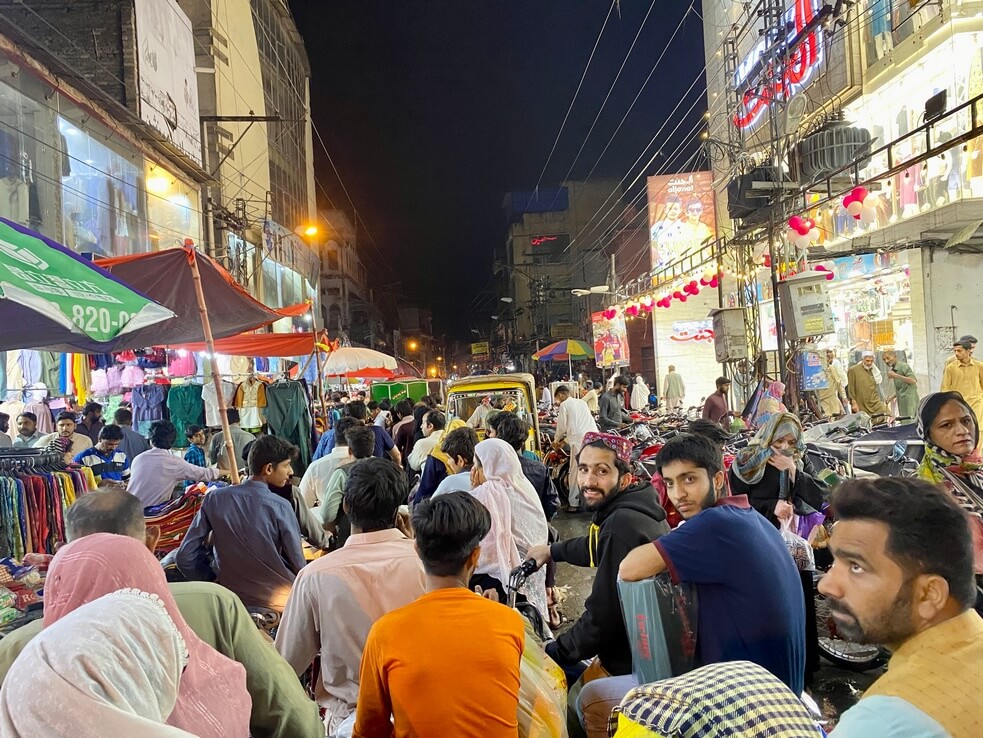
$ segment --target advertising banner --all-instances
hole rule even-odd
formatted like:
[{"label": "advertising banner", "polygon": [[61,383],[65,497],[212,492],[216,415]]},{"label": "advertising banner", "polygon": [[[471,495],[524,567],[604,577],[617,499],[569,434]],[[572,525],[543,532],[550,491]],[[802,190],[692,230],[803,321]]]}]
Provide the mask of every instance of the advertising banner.
[{"label": "advertising banner", "polygon": [[716,238],[716,224],[711,172],[702,171],[663,176],[649,177],[647,182],[651,256],[651,270],[655,272]]},{"label": "advertising banner", "polygon": [[489,342],[478,342],[471,344],[471,351],[472,357],[483,356],[487,356],[489,353]]},{"label": "advertising banner", "polygon": [[193,30],[190,20],[174,0],[135,0],[135,19],[137,40],[139,93],[141,118],[198,164],[202,164],[199,109]]},{"label": "advertising banner", "polygon": [[626,365],[630,364],[629,346],[624,315],[619,310],[613,318],[606,318],[603,311],[594,313],[591,317],[592,323],[593,342],[596,365],[601,368]]}]

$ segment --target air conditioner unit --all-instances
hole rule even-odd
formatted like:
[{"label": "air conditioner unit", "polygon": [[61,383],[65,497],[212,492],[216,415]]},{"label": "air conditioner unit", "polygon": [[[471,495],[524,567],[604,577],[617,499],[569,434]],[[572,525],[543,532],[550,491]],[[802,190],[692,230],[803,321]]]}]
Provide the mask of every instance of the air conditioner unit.
[{"label": "air conditioner unit", "polygon": [[755,183],[774,184],[773,169],[769,167],[759,167],[730,181],[727,189],[729,217],[733,220],[741,220],[749,223],[756,222],[763,222],[767,217],[767,207],[772,193],[769,188],[761,189],[754,187]]}]

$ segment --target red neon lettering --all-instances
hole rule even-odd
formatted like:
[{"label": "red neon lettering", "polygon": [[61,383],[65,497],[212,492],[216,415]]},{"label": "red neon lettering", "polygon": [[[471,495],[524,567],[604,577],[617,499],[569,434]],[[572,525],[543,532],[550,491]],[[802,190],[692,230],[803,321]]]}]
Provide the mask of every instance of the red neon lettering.
[{"label": "red neon lettering", "polygon": [[540,246],[547,242],[556,241],[558,237],[556,236],[543,236],[539,237],[531,237],[531,246]]},{"label": "red neon lettering", "polygon": [[[803,84],[822,60],[820,53],[821,48],[817,30],[812,30],[790,54],[784,69],[778,74],[774,67],[770,65],[762,71],[761,77],[764,81],[744,93],[739,110],[734,117],[733,122],[740,130],[752,126],[772,101],[784,99],[793,95],[798,87]],[[791,12],[794,30],[789,37],[793,37],[803,31],[814,18],[813,0],[796,0]]]}]

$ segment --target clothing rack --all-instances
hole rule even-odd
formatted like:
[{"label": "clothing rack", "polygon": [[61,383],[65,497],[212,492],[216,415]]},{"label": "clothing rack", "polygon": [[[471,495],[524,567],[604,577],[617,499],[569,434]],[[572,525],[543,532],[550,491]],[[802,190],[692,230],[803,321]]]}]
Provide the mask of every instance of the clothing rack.
[{"label": "clothing rack", "polygon": [[70,469],[64,465],[62,452],[55,445],[44,448],[7,448],[0,450],[0,555],[21,558],[27,553],[54,553],[56,545],[65,540],[64,512],[78,496],[96,488],[95,478],[90,468]]}]

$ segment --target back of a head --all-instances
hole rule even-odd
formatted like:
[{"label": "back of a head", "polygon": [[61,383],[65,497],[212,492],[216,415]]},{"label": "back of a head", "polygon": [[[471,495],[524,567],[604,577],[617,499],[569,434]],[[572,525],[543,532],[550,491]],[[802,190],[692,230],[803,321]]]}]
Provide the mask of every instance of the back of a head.
[{"label": "back of a head", "polygon": [[105,425],[100,430],[98,434],[98,441],[122,441],[123,437],[122,429],[118,426],[114,425]]},{"label": "back of a head", "polygon": [[475,447],[478,442],[478,437],[476,431],[469,427],[458,428],[446,434],[441,443],[441,448],[451,459],[463,458],[467,464],[473,464],[474,459]]},{"label": "back of a head", "polygon": [[82,413],[83,415],[87,415],[91,413],[97,413],[102,411],[103,407],[100,403],[92,401],[87,403],[83,408]]},{"label": "back of a head", "polygon": [[159,449],[171,449],[176,441],[177,434],[175,426],[169,421],[162,420],[152,422],[150,427],[149,440],[152,446]]},{"label": "back of a head", "polygon": [[686,428],[686,432],[706,438],[718,446],[723,444],[730,439],[730,435],[724,431],[722,427],[718,424],[706,419],[697,419],[689,422]]},{"label": "back of a head", "polygon": [[429,410],[425,417],[425,422],[431,426],[435,431],[444,429],[446,426],[446,417],[444,413],[438,410]]},{"label": "back of a head", "polygon": [[568,387],[565,385],[560,385],[554,393],[554,398],[558,401],[562,398],[567,398],[570,394]]},{"label": "back of a head", "polygon": [[683,433],[669,440],[658,453],[656,460],[656,469],[661,474],[664,467],[673,462],[688,462],[707,471],[708,477],[713,478],[716,473],[723,471],[723,463],[718,446],[705,437],[691,433]]},{"label": "back of a head", "polygon": [[360,400],[355,400],[347,404],[347,413],[349,416],[358,420],[365,420],[367,416],[367,408],[365,403]]},{"label": "back of a head", "polygon": [[377,401],[371,400],[366,405],[367,410],[370,412],[379,409],[379,404]]},{"label": "back of a head", "polygon": [[910,575],[933,574],[943,577],[948,583],[950,594],[965,610],[974,606],[976,596],[973,543],[967,515],[944,490],[924,480],[898,477],[882,477],[874,479],[858,479],[846,481],[836,488],[832,497],[833,512],[838,521],[858,520],[882,523],[888,528],[887,554]]},{"label": "back of a head", "polygon": [[142,504],[137,497],[119,488],[107,486],[81,496],[65,511],[66,538],[70,542],[95,533],[109,533],[126,536],[141,541],[145,540],[146,530]]},{"label": "back of a head", "polygon": [[365,532],[394,528],[398,507],[406,503],[409,491],[405,473],[388,459],[370,457],[355,462],[349,469],[344,492],[344,508],[352,525]]},{"label": "back of a head", "polygon": [[285,461],[295,458],[298,450],[295,446],[277,437],[269,435],[262,435],[252,443],[248,453],[247,464],[251,475],[256,476],[263,474],[265,468],[269,463],[275,467]]},{"label": "back of a head", "polygon": [[346,431],[345,436],[350,453],[357,459],[365,459],[371,457],[375,448],[375,441],[376,437],[375,433],[370,427],[363,425],[355,425]]},{"label": "back of a head", "polygon": [[119,426],[130,426],[132,423],[132,412],[127,408],[119,408],[114,413],[114,423]]},{"label": "back of a head", "polygon": [[514,413],[503,411],[494,418],[494,427],[496,436],[513,447],[516,451],[521,453],[528,439],[529,425]]},{"label": "back of a head", "polygon": [[339,446],[348,446],[347,434],[351,429],[362,425],[361,421],[349,416],[346,416],[339,419],[335,427],[335,443]]},{"label": "back of a head", "polygon": [[408,399],[404,399],[397,402],[395,409],[396,414],[401,419],[413,414],[413,405]]},{"label": "back of a head", "polygon": [[411,518],[417,551],[426,572],[433,576],[453,576],[461,573],[469,557],[491,528],[491,518],[489,512],[476,498],[466,492],[454,492],[425,500],[414,507]]},{"label": "back of a head", "polygon": [[390,399],[384,399],[378,403],[378,408],[382,411],[389,412],[392,408],[392,403]]},{"label": "back of a head", "polygon": [[236,424],[240,422],[240,416],[239,411],[235,408],[226,408],[226,416],[229,424]]}]

